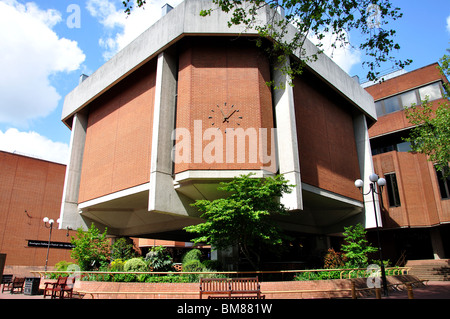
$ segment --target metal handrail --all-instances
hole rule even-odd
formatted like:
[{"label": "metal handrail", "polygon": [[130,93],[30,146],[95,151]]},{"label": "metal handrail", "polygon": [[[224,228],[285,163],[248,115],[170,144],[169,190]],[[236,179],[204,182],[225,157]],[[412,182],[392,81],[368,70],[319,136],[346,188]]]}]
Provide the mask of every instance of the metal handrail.
[{"label": "metal handrail", "polygon": [[[253,274],[278,274],[299,273],[303,273],[332,272],[340,272],[340,279],[350,278],[355,271],[357,278],[360,271],[364,274],[368,273],[366,268],[344,268],[342,269],[320,269],[298,270],[282,270],[264,271],[260,270],[256,271],[209,271],[195,272],[191,271],[163,272],[137,272],[103,271],[29,271],[32,273],[37,274],[41,277],[44,277],[49,274],[72,274],[77,273],[82,277],[90,275],[109,275],[130,274],[139,275],[143,274],[156,275],[190,275],[188,274],[205,275],[211,274],[220,275],[236,275],[240,274],[244,275]],[[403,275],[409,273],[410,267],[387,267],[386,270],[389,274],[390,270],[394,274],[396,272]],[[347,275],[344,274],[348,271]]]}]

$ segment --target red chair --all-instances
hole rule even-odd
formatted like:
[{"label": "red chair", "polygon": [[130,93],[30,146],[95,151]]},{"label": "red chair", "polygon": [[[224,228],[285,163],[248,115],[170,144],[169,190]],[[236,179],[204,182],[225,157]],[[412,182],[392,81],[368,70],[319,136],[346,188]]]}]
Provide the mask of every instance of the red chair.
[{"label": "red chair", "polygon": [[[67,298],[71,299],[73,295],[73,290],[75,282],[75,277],[68,277],[65,285],[63,285],[54,288],[54,297],[51,298],[55,298],[58,297],[61,299]],[[66,296],[65,298],[65,294],[67,294]]]},{"label": "red chair", "polygon": [[[63,277],[59,276],[56,282],[47,282],[45,283],[44,292],[44,298],[48,295],[50,295],[52,299],[54,299],[56,295],[56,292],[60,291],[62,287],[63,287],[66,285],[67,279],[69,277]],[[49,294],[46,293],[49,292]]]}]

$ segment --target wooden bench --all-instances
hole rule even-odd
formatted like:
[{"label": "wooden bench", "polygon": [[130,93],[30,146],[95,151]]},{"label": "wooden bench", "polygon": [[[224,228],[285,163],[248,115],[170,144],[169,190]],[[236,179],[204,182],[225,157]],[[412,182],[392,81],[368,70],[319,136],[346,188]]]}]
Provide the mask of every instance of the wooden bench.
[{"label": "wooden bench", "polygon": [[200,299],[202,299],[204,295],[209,295],[207,299],[264,299],[265,295],[261,295],[260,284],[257,277],[253,277],[251,278],[234,278],[230,279],[224,278],[200,278]]},{"label": "wooden bench", "polygon": [[20,293],[23,293],[23,290],[25,279],[24,277],[14,277],[14,278],[12,281],[4,283],[3,285],[2,292],[6,290],[8,291],[9,290],[11,294],[15,293],[15,290],[19,290]]}]

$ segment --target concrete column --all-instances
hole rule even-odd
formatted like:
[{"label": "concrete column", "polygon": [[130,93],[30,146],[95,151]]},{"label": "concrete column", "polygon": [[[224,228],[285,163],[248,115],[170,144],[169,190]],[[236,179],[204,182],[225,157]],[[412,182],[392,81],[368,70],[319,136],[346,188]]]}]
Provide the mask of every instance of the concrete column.
[{"label": "concrete column", "polygon": [[70,145],[70,152],[69,161],[66,168],[65,178],[60,216],[61,222],[59,226],[60,229],[65,229],[68,227],[74,230],[80,227],[87,229],[86,225],[80,215],[78,208],[78,200],[82,166],[88,118],[87,114],[83,111],[76,113],[73,117]]},{"label": "concrete column", "polygon": [[[373,173],[374,169],[367,125],[366,118],[364,114],[361,113],[353,117],[354,132],[360,172],[360,178],[364,181],[363,192],[368,193],[370,189],[370,184],[369,175]],[[365,228],[375,228],[376,224],[374,208],[372,194],[368,194],[363,197],[364,202],[365,220]],[[380,212],[380,206],[378,196],[379,195],[375,194],[375,203],[377,211],[378,226],[382,228],[382,220]]]},{"label": "concrete column", "polygon": [[172,134],[175,127],[176,104],[177,84],[177,56],[167,51],[158,55],[157,62],[157,69],[153,121],[151,158],[150,173],[150,184],[148,210],[151,211],[168,212],[177,214],[186,215],[186,210],[174,188],[172,175],[173,169],[172,153],[173,145]]},{"label": "concrete column", "polygon": [[[303,209],[302,191],[298,145],[297,138],[294,99],[293,88],[289,85],[287,77],[279,68],[273,68],[273,77],[276,84],[283,87],[273,90],[273,98],[275,110],[277,141],[277,153],[278,157],[279,173],[284,175],[290,184],[296,185],[295,189],[289,194],[284,195],[281,201],[289,210]],[[288,57],[286,63],[290,63]]]},{"label": "concrete column", "polygon": [[430,234],[432,245],[434,259],[440,259],[445,258],[444,247],[442,241],[440,230],[438,227],[435,227],[430,229]]}]

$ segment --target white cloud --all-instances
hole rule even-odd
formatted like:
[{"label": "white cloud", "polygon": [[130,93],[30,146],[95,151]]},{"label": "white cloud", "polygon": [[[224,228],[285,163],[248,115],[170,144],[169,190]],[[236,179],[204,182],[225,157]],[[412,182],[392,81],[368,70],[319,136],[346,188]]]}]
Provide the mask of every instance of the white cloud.
[{"label": "white cloud", "polygon": [[[355,65],[361,62],[361,52],[353,47],[349,44],[343,44],[337,40],[337,36],[332,34],[330,30],[330,32],[321,32],[325,35],[323,39],[319,41],[316,37],[310,36],[309,37],[312,42],[316,44],[321,43],[323,44],[322,48],[327,56],[328,56],[347,73],[350,74],[351,68]],[[349,42],[350,40],[349,35],[345,32],[345,36]]]},{"label": "white cloud", "polygon": [[21,4],[15,0],[0,0],[0,7],[0,58],[0,69],[2,73],[0,80],[0,122],[23,126],[28,125],[30,120],[48,115],[56,108],[61,97],[50,81],[48,77],[57,72],[68,72],[77,70],[86,58],[76,42],[58,36],[51,28],[62,21],[61,14],[55,9],[42,10],[34,3]]},{"label": "white cloud", "polygon": [[[147,1],[146,5],[142,8],[134,8],[129,16],[124,13],[124,9],[121,2],[110,0],[88,0],[86,8],[90,13],[95,18],[105,27],[106,35],[99,40],[99,44],[104,50],[103,57],[107,60],[130,43],[154,23],[161,17],[161,7],[168,2],[164,0]],[[183,0],[173,0],[168,3],[174,7],[179,4]],[[118,9],[116,5],[118,3]]]},{"label": "white cloud", "polygon": [[0,129],[0,150],[11,152],[15,152],[21,154],[46,160],[63,164],[67,164],[69,153],[69,147],[67,144],[59,142],[55,142],[33,131],[27,132],[21,132],[14,128],[9,128],[4,134]]},{"label": "white cloud", "polygon": [[450,16],[448,16],[446,21],[447,23],[447,27],[446,25],[447,32],[449,32],[450,34]]}]

